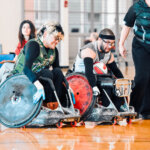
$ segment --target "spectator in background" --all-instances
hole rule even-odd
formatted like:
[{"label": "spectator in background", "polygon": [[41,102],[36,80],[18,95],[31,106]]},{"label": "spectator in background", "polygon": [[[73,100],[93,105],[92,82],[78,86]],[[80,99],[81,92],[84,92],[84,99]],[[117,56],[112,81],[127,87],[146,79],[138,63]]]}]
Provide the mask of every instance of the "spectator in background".
[{"label": "spectator in background", "polygon": [[33,23],[29,20],[25,20],[23,21],[22,21],[20,25],[19,30],[18,36],[19,42],[15,51],[15,54],[18,56],[21,50],[28,41],[29,40],[33,38],[35,38],[35,28]]},{"label": "spectator in background", "polygon": [[84,45],[85,45],[91,42],[92,41],[88,38],[84,40]]},{"label": "spectator in background", "polygon": [[87,37],[84,41],[84,45],[85,45],[91,42],[97,41],[99,36],[97,32],[92,32],[90,35],[90,37]]},{"label": "spectator in background", "polygon": [[93,32],[90,34],[90,38],[91,42],[97,41],[99,37],[98,33],[97,32]]},{"label": "spectator in background", "polygon": [[29,40],[33,38],[35,38],[35,27],[33,23],[29,20],[23,20],[20,25],[18,35],[19,42],[15,51],[16,56],[15,57],[13,61],[7,60],[6,62],[5,60],[1,62],[0,63],[3,64],[1,68],[0,69],[0,83],[2,83],[13,69],[15,64],[15,62],[17,58],[17,57],[24,46],[28,41]]}]

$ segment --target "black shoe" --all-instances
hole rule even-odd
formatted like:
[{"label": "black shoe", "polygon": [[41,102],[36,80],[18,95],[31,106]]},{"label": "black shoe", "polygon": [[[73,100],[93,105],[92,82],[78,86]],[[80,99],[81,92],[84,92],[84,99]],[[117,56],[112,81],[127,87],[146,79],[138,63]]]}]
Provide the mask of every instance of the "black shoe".
[{"label": "black shoe", "polygon": [[141,114],[137,114],[137,116],[135,118],[139,119],[140,117],[142,120],[142,115]]},{"label": "black shoe", "polygon": [[137,114],[137,117],[136,115],[134,120],[133,118],[133,123],[135,121],[139,121],[143,119],[141,114]]},{"label": "black shoe", "polygon": [[142,115],[142,119],[147,120],[149,120],[150,118],[150,114],[148,115]]}]

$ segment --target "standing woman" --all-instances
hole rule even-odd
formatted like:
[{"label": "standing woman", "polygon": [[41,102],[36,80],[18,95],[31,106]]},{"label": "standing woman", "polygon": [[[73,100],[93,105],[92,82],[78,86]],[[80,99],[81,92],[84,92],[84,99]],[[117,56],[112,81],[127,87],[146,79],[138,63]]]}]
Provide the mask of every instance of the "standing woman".
[{"label": "standing woman", "polygon": [[33,38],[35,38],[35,27],[33,23],[29,20],[23,20],[20,25],[18,35],[19,42],[15,51],[16,56],[15,57],[13,61],[4,61],[0,63],[3,63],[2,67],[0,69],[0,83],[2,83],[13,69],[15,64],[15,62],[20,52],[24,46],[28,41],[29,40]]},{"label": "standing woman", "polygon": [[150,79],[150,66],[149,68],[150,60],[150,0],[139,0],[139,1],[133,4],[130,8],[125,16],[124,21],[124,25],[121,34],[119,45],[120,54],[124,57],[126,56],[126,50],[124,46],[125,40],[126,40],[131,29],[133,26],[134,32],[134,36],[132,44],[132,54],[135,67],[135,76],[134,80],[135,82],[135,86],[132,91],[131,96],[130,105],[135,107],[135,111],[139,114],[142,114],[144,120],[145,119],[150,119],[150,97],[149,93]]}]

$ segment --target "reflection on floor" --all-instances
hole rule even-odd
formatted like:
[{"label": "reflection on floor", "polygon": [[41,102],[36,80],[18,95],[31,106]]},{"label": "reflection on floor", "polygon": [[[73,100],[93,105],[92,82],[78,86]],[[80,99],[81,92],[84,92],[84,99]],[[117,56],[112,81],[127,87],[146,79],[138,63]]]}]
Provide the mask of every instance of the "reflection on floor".
[{"label": "reflection on floor", "polygon": [[74,127],[66,126],[60,129],[54,127],[52,128],[36,128],[16,129],[11,129],[1,126],[0,137],[0,150],[36,150],[40,149],[47,150],[45,149],[58,150],[101,150],[99,149],[106,150],[148,150],[150,146],[150,120],[140,120],[142,121],[134,122],[129,125],[124,126],[118,125],[95,125],[92,123],[88,123],[83,126]]}]

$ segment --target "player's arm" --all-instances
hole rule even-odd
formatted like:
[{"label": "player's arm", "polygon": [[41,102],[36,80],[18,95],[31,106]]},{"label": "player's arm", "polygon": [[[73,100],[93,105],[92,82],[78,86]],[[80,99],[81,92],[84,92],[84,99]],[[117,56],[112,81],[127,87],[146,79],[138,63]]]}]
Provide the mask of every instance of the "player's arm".
[{"label": "player's arm", "polygon": [[114,59],[114,56],[111,52],[111,56],[110,60],[109,60],[107,65],[108,67],[117,78],[123,78],[123,74],[122,73],[118,67]]},{"label": "player's arm", "polygon": [[85,67],[85,74],[89,82],[89,83],[93,89],[93,91],[94,95],[98,95],[100,92],[96,85],[96,79],[93,73],[93,61],[96,56],[96,54],[92,49],[88,48],[87,48],[83,50],[82,49],[81,56],[83,58]]}]

